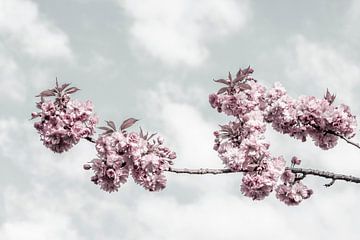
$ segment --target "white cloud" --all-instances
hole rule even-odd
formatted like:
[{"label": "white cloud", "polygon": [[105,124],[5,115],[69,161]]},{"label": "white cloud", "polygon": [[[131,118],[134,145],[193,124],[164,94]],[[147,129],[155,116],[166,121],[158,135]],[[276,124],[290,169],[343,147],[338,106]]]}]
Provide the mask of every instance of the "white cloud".
[{"label": "white cloud", "polygon": [[72,53],[69,47],[69,41],[67,35],[48,20],[43,17],[39,12],[37,5],[33,2],[29,0],[0,0],[0,36],[3,42],[9,42],[15,46],[14,50],[18,44],[22,50],[33,57],[41,59],[56,58],[63,58],[68,60],[72,58]]},{"label": "white cloud", "polygon": [[[345,19],[344,24],[344,29],[343,27],[342,31],[344,34],[345,41],[349,43],[350,44],[354,44],[356,48],[360,46],[359,42],[360,38],[360,34],[358,30],[360,23],[360,2],[356,0],[353,0],[349,5],[349,7],[347,11],[343,14]],[[350,46],[352,51],[355,47],[351,46]]]},{"label": "white cloud", "polygon": [[169,65],[183,64],[194,66],[200,65],[209,55],[209,51],[206,45],[209,41],[222,38],[233,33],[237,32],[244,27],[248,20],[250,13],[248,2],[244,0],[240,1],[230,0],[221,1],[211,0],[177,0],[173,1],[161,0],[152,0],[148,1],[134,0],[128,0],[124,1],[118,1],[133,21],[130,31],[135,43],[149,53],[152,57],[157,58]]},{"label": "white cloud", "polygon": [[293,43],[291,46],[295,49],[293,53],[291,49],[290,52],[291,52],[285,67],[285,71],[288,79],[295,83],[297,87],[301,87],[303,89],[323,89],[321,90],[324,94],[327,89],[336,94],[338,103],[342,102],[354,107],[359,107],[358,102],[358,95],[356,89],[360,87],[360,68],[356,63],[332,46],[311,41],[300,35],[292,41]]},{"label": "white cloud", "polygon": [[[15,60],[9,56],[1,55],[0,51],[0,99],[10,98],[12,100],[20,102],[25,99],[25,95],[26,89],[25,89],[23,77]],[[1,45],[0,50],[1,52]]]}]

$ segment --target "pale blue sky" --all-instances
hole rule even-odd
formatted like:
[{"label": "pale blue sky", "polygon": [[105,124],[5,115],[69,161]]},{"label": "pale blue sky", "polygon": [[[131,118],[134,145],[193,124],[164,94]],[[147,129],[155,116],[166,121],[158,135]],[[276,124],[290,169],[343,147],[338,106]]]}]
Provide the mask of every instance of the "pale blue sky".
[{"label": "pale blue sky", "polygon": [[[212,79],[226,76],[228,71],[236,72],[239,67],[254,66],[256,79],[268,86],[279,80],[292,96],[305,95],[323,96],[327,88],[337,94],[337,103],[347,103],[356,115],[360,114],[360,12],[360,1],[289,1],[201,0],[68,0],[58,1],[36,0],[0,0],[0,157],[2,164],[0,171],[0,238],[5,240],[80,239],[262,239],[266,238],[291,239],[358,239],[359,233],[358,225],[360,188],[355,184],[337,182],[330,188],[323,187],[325,180],[309,177],[304,181],[314,189],[314,195],[297,207],[288,207],[271,196],[263,201],[254,202],[240,194],[241,175],[207,176],[168,175],[168,185],[164,191],[157,193],[147,192],[130,180],[117,193],[107,194],[89,181],[90,173],[82,170],[82,164],[96,156],[92,144],[84,141],[65,154],[55,154],[44,148],[29,119],[31,112],[35,110],[35,95],[41,90],[52,86],[56,77],[65,82],[71,82],[82,90],[76,95],[80,100],[91,99],[102,121],[111,119],[118,122],[129,116],[140,118],[142,127],[161,134],[178,155],[175,165],[181,167],[223,167],[212,148],[212,131],[229,119],[210,109],[207,96],[217,88]],[[296,155],[303,159],[303,167],[316,168],[360,176],[359,151],[341,141],[335,149],[322,152],[310,142],[304,144],[269,130],[268,135],[273,155],[283,155],[287,158]]]}]

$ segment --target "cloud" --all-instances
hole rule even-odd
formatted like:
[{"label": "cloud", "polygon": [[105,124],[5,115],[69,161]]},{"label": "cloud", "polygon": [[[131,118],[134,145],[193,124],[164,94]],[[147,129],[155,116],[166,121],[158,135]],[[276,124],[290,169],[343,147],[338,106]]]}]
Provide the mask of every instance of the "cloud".
[{"label": "cloud", "polygon": [[244,0],[240,1],[230,0],[221,1],[211,0],[199,0],[195,1],[187,0],[177,0],[173,1],[159,0],[142,1],[140,0],[128,0],[124,1],[118,1],[128,16],[133,20],[130,30],[132,38],[136,45],[143,49],[151,56],[155,58],[160,59],[163,63],[171,65],[184,64],[190,66],[197,66],[204,62],[209,55],[209,51],[207,47],[207,43],[213,40],[218,40],[237,32],[243,28],[248,21],[250,14],[250,10],[248,2]]},{"label": "cloud", "polygon": [[3,213],[7,217],[5,223],[0,226],[0,234],[4,240],[16,240],[20,239],[39,240],[44,240],[51,239],[58,240],[65,239],[74,240],[83,239],[77,232],[70,220],[71,218],[53,208],[52,210],[49,206],[41,206],[36,204],[37,201],[44,203],[44,201],[37,199],[30,193],[21,193],[13,188],[5,188],[3,192],[5,210]]},{"label": "cloud", "polygon": [[15,60],[9,56],[1,55],[1,44],[0,47],[0,100],[8,98],[15,101],[20,102],[24,101],[26,89],[25,89],[23,77]]},{"label": "cloud", "polygon": [[338,103],[342,102],[359,109],[358,100],[359,100],[357,92],[360,86],[360,68],[352,59],[343,54],[335,47],[329,44],[311,41],[301,35],[300,35],[291,40],[292,44],[290,46],[295,50],[290,50],[286,65],[284,67],[287,78],[291,80],[295,87],[311,91],[315,89],[320,90],[325,93],[326,89],[336,94]]},{"label": "cloud", "polygon": [[26,53],[35,58],[40,59],[59,58],[68,60],[72,58],[72,53],[69,45],[69,41],[67,35],[48,20],[43,17],[39,12],[37,5],[33,2],[29,0],[0,0],[0,38],[6,43],[15,44],[12,46],[18,46]]},{"label": "cloud", "polygon": [[356,48],[360,47],[359,41],[360,39],[360,34],[358,30],[358,29],[360,22],[360,2],[356,0],[352,0],[354,1],[351,1],[347,10],[344,15],[345,20],[344,23],[344,27],[342,30],[345,40],[349,44],[353,44],[353,46],[351,46],[351,50],[353,50],[355,45]]}]

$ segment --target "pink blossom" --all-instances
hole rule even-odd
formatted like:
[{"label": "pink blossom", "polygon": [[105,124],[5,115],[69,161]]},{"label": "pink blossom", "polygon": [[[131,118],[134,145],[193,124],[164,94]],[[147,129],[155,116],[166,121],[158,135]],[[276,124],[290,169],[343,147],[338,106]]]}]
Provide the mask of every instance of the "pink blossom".
[{"label": "pink blossom", "polygon": [[[44,145],[53,151],[59,153],[69,150],[71,148],[79,142],[81,138],[85,138],[91,136],[95,133],[95,127],[98,120],[96,116],[93,113],[93,107],[91,101],[82,102],[75,100],[71,100],[69,95],[74,92],[74,87],[70,92],[69,88],[64,87],[64,88],[58,86],[53,89],[44,91],[38,96],[42,99],[36,104],[40,111],[32,113],[32,118],[40,118],[39,122],[34,122],[34,126],[40,135],[40,138]],[[45,99],[53,96],[53,100],[45,100]]]},{"label": "pink blossom", "polygon": [[300,182],[296,182],[295,184],[291,185],[287,185],[283,184],[278,186],[276,189],[276,197],[281,201],[288,205],[297,205],[305,199],[309,198],[312,194],[314,192],[310,189],[309,189],[304,185]]},{"label": "pink blossom", "polygon": [[164,140],[159,136],[156,141],[150,141],[150,138],[134,132],[118,131],[114,130],[110,132],[102,134],[97,140],[95,144],[99,159],[93,160],[90,165],[84,165],[85,170],[93,169],[95,175],[91,178],[94,183],[100,185],[100,189],[110,192],[117,191],[126,180],[130,173],[134,181],[149,191],[158,191],[164,189],[166,185],[166,179],[164,172],[173,164],[172,160],[176,158],[176,154],[168,148],[163,145]]}]

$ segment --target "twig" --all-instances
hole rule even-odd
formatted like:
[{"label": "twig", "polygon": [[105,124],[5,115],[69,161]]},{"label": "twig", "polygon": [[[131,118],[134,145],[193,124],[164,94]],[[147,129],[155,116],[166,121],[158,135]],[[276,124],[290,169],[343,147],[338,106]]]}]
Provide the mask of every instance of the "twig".
[{"label": "twig", "polygon": [[86,140],[92,143],[95,143],[97,141],[91,137],[85,137]]},{"label": "twig", "polygon": [[333,185],[335,183],[335,179],[332,179],[331,182],[330,182],[326,184],[324,184],[325,187],[329,187]]},{"label": "twig", "polygon": [[[294,173],[299,173],[304,175],[312,175],[329,179],[332,179],[333,181],[337,180],[341,180],[349,182],[358,183],[360,183],[360,178],[349,175],[339,174],[333,173],[331,172],[312,169],[298,168],[291,168],[289,167],[285,169],[291,170]],[[200,175],[205,174],[213,174],[213,175],[230,173],[245,172],[243,171],[234,171],[230,169],[214,169],[202,168],[198,169],[176,168],[172,168],[170,167],[167,171],[175,173],[196,174]]]},{"label": "twig", "polygon": [[342,139],[348,143],[360,149],[360,144],[358,143],[356,143],[341,135],[336,133],[337,132],[330,131],[328,131],[326,132],[334,135]]},{"label": "twig", "polygon": [[[337,180],[348,181],[346,182],[360,183],[360,179],[359,177],[355,177],[350,175],[338,174],[326,171],[324,171],[313,169],[298,168],[292,167],[287,167],[286,169],[290,170],[294,173],[297,173],[302,174],[300,178],[300,180],[304,178],[305,176],[310,175],[321,177],[333,180],[329,183],[324,185],[328,187],[330,186]],[[198,169],[178,168],[174,168],[171,167],[165,171],[176,173],[193,174],[197,175],[210,174],[216,175],[221,174],[233,173],[242,172],[246,172],[244,171],[236,171],[229,169],[216,169],[202,168]],[[91,143],[96,143],[95,139],[89,137],[84,138]],[[355,146],[360,147],[355,144]]]}]

